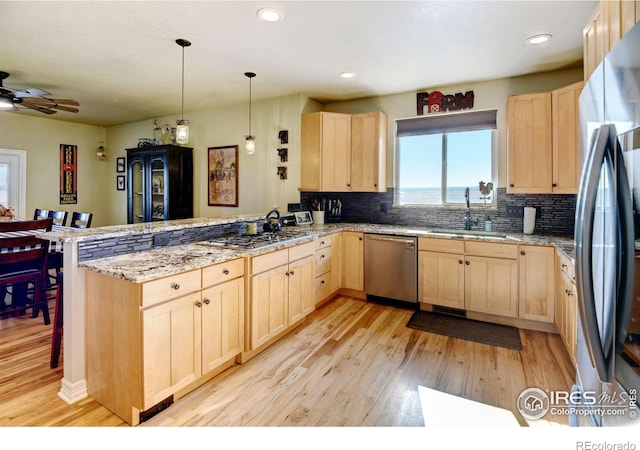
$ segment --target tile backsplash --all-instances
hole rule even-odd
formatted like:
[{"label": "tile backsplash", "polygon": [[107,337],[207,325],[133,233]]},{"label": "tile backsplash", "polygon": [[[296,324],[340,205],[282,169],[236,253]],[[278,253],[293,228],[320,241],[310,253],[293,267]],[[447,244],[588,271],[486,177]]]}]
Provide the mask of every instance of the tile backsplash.
[{"label": "tile backsplash", "polygon": [[[390,188],[384,193],[334,193],[300,192],[301,207],[305,210],[311,209],[311,202],[317,199],[340,200],[342,204],[341,222],[390,224],[458,229],[464,229],[465,207],[423,207],[393,206],[394,189]],[[479,222],[473,229],[483,229],[486,216],[490,217],[495,231],[522,232],[523,222],[521,212],[524,206],[535,207],[537,211],[534,234],[545,234],[563,236],[573,236],[576,195],[560,194],[549,195],[535,194],[506,194],[506,188],[497,188],[497,207],[471,207],[472,219]],[[521,213],[514,216],[507,214],[507,207]]]}]

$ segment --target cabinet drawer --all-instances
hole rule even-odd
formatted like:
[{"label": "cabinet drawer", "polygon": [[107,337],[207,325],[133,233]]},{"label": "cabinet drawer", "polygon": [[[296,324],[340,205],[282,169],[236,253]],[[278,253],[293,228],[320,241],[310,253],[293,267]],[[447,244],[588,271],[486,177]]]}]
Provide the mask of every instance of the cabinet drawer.
[{"label": "cabinet drawer", "polygon": [[573,283],[575,283],[575,267],[571,260],[563,254],[558,251],[557,253],[558,255],[559,267],[562,273]]},{"label": "cabinet drawer", "polygon": [[301,244],[296,245],[288,249],[289,252],[288,261],[294,261],[309,256],[313,255],[315,246],[315,242],[312,241],[307,243]]},{"label": "cabinet drawer", "polygon": [[320,250],[315,252],[314,257],[315,261],[314,270],[314,276],[319,276],[326,273],[331,270],[332,257],[331,254],[331,249]]},{"label": "cabinet drawer", "polygon": [[497,258],[517,259],[518,251],[518,245],[488,242],[470,241],[464,241],[465,254],[469,255],[482,256]]},{"label": "cabinet drawer", "polygon": [[201,289],[201,270],[198,269],[152,281],[142,284],[142,302],[141,306],[144,307],[166,301]]},{"label": "cabinet drawer", "polygon": [[202,269],[202,286],[205,287],[211,286],[239,277],[244,275],[244,259],[239,258],[233,260],[207,267]]},{"label": "cabinet drawer", "polygon": [[460,239],[440,238],[430,238],[420,237],[418,245],[419,250],[424,250],[445,253],[454,253],[459,254],[464,253],[465,246],[464,240]]},{"label": "cabinet drawer", "polygon": [[254,274],[260,273],[273,268],[288,264],[289,258],[289,249],[285,249],[277,251],[258,256],[252,258],[251,263],[251,273]]},{"label": "cabinet drawer", "polygon": [[323,300],[331,294],[331,279],[332,273],[328,272],[314,279],[314,289],[315,301],[316,303]]},{"label": "cabinet drawer", "polygon": [[315,246],[314,250],[316,251],[327,248],[330,248],[332,244],[332,237],[331,235],[327,235],[319,238],[315,241]]}]

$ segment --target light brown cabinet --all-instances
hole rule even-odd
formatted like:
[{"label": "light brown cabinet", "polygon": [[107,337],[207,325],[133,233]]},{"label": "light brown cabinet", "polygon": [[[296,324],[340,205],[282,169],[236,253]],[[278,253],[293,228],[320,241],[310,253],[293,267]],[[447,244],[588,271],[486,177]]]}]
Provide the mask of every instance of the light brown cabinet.
[{"label": "light brown cabinet", "polygon": [[347,289],[358,291],[364,291],[364,236],[362,232],[354,232],[349,231],[341,233],[342,245],[342,280],[341,287]]},{"label": "light brown cabinet", "polygon": [[340,234],[336,233],[337,234],[322,236],[315,242],[314,261],[314,295],[316,307],[330,298],[340,289],[340,254],[339,250],[340,240],[339,238]]},{"label": "light brown cabinet", "polygon": [[387,121],[386,113],[378,112],[347,114],[324,112],[319,112],[301,115],[301,175],[300,190],[305,191],[349,192],[386,192],[386,143]]},{"label": "light brown cabinet", "polygon": [[554,322],[573,363],[577,362],[576,361],[577,309],[577,295],[575,283],[574,265],[567,257],[559,252],[557,252],[556,261],[556,292],[555,315]]},{"label": "light brown cabinet", "polygon": [[87,356],[87,388],[90,396],[130,424],[135,425],[140,422],[140,413],[147,410],[219,368],[232,363],[243,348],[244,318],[244,260],[236,259],[202,269],[194,270],[144,283],[134,283],[89,271],[85,273],[86,320],[93,325],[86,330]]},{"label": "light brown cabinet", "polygon": [[583,30],[584,75],[586,81],[606,55],[617,43],[640,19],[640,1],[622,0],[601,0],[599,4]]},{"label": "light brown cabinet", "polygon": [[419,302],[459,309],[509,317],[517,317],[518,295],[518,269],[516,257],[517,245],[428,238],[419,238],[418,267],[418,292]]},{"label": "light brown cabinet", "polygon": [[578,82],[552,91],[552,164],[553,170],[552,193],[567,194],[577,194],[579,186],[580,173],[579,158],[579,138],[578,99],[584,85],[584,82]]},{"label": "light brown cabinet", "polygon": [[249,334],[247,338],[247,350],[255,350],[275,337],[280,333],[303,318],[315,309],[314,294],[311,288],[314,279],[313,266],[313,257],[314,243],[310,242],[258,256],[251,258],[250,265],[251,269],[249,311]]},{"label": "light brown cabinet", "polygon": [[583,86],[582,81],[568,86],[547,92],[510,96],[507,103],[508,113],[508,177],[507,192],[518,194],[528,193],[535,194],[575,194],[578,190],[580,171],[578,153],[578,98]]},{"label": "light brown cabinet", "polygon": [[534,321],[553,323],[554,317],[555,273],[554,248],[550,247],[531,245],[520,245],[518,261],[519,269],[519,317],[523,319],[536,320]]},{"label": "light brown cabinet", "polygon": [[508,125],[508,153],[507,157],[508,169],[507,193],[519,194],[524,193],[551,193],[552,187],[552,133],[551,92],[538,93],[510,96],[507,101]]}]

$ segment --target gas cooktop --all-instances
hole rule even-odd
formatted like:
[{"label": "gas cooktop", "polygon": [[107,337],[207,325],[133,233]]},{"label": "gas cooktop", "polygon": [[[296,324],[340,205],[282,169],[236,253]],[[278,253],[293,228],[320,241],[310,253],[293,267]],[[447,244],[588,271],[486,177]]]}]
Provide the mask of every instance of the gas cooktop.
[{"label": "gas cooktop", "polygon": [[277,232],[266,232],[254,235],[242,234],[227,235],[213,238],[207,241],[199,242],[202,244],[223,248],[234,249],[250,249],[261,248],[287,241],[292,241],[302,239],[310,235],[308,232],[296,230],[282,230]]}]

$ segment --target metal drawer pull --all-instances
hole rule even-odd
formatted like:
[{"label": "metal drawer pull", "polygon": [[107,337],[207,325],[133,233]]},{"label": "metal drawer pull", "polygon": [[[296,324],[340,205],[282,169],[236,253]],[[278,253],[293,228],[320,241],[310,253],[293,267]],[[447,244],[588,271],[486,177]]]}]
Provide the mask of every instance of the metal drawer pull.
[{"label": "metal drawer pull", "polygon": [[174,283],[171,283],[171,288],[174,288],[172,289],[176,290],[180,289],[180,284],[176,282],[172,282]]},{"label": "metal drawer pull", "polygon": [[197,307],[202,307],[202,302],[198,300],[195,304]]},{"label": "metal drawer pull", "polygon": [[229,275],[230,271],[226,268],[224,269],[223,270],[223,274],[225,275]]},{"label": "metal drawer pull", "polygon": [[206,305],[210,304],[211,300],[210,302],[210,299],[206,298],[205,297],[204,302]]},{"label": "metal drawer pull", "polygon": [[290,271],[290,275],[294,275],[294,271],[292,271],[294,270]]}]

